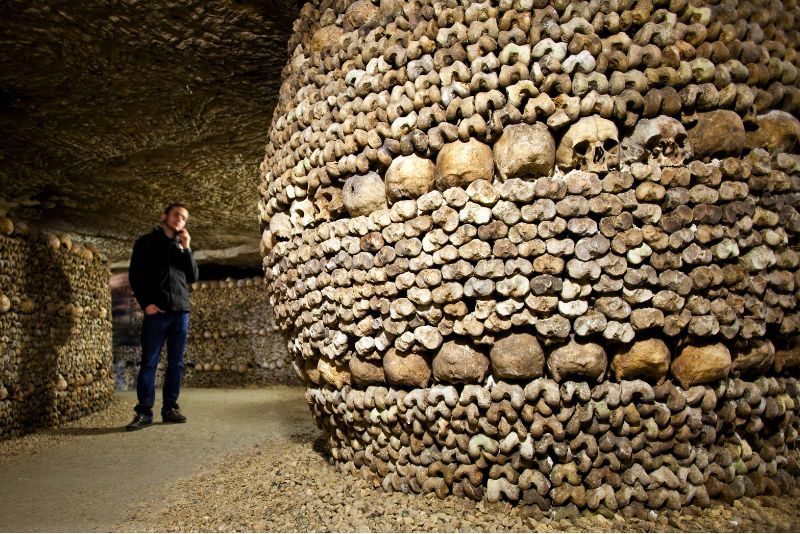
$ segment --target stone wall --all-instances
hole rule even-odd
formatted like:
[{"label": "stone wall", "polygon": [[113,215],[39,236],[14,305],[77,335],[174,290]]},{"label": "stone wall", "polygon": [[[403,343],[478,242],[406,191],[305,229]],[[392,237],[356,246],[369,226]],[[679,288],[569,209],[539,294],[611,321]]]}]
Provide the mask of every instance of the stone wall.
[{"label": "stone wall", "polygon": [[262,170],[260,213],[265,271],[277,324],[291,338],[290,351],[308,386],[308,399],[338,463],[387,488],[554,505],[603,506],[635,511],[786,489],[797,472],[797,338],[800,322],[797,306],[800,167],[799,9],[796,2],[748,2],[505,0],[496,3],[321,0],[305,4],[295,27]]},{"label": "stone wall", "polygon": [[[235,280],[200,281],[192,285],[190,328],[185,357],[184,385],[190,387],[215,387],[298,383],[298,378],[293,369],[286,347],[286,342],[275,326],[261,277]],[[128,342],[114,347],[118,387],[125,389],[134,388],[142,352],[137,338],[141,329],[141,311],[135,301],[130,301],[133,309],[123,314],[130,319],[126,323],[126,331],[131,330],[136,334],[123,336]],[[166,357],[166,345],[158,368],[157,381],[161,385]],[[130,339],[138,344],[131,346]]]},{"label": "stone wall", "polygon": [[84,246],[65,235],[35,234],[21,224],[16,227],[7,219],[0,217],[0,365],[0,439],[22,434],[40,427],[55,425],[101,409],[110,401],[114,390],[112,363],[109,270],[108,261],[90,245]]}]

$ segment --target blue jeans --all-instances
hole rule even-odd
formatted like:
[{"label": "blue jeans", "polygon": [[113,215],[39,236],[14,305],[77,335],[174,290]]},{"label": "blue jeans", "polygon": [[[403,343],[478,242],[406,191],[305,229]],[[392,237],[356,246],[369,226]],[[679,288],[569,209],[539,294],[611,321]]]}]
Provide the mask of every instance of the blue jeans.
[{"label": "blue jeans", "polygon": [[167,312],[144,316],[141,336],[142,350],[142,357],[137,382],[138,403],[135,408],[135,412],[152,418],[152,410],[155,400],[155,390],[156,372],[163,344],[167,342],[167,363],[162,394],[162,415],[173,408],[178,408],[177,402],[184,371],[184,353],[188,336],[189,312]]}]

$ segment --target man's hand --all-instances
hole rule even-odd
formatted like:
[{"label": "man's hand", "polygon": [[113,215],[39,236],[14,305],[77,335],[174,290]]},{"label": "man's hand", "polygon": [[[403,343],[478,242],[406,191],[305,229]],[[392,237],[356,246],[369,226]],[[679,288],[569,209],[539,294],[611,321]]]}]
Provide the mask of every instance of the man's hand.
[{"label": "man's hand", "polygon": [[150,304],[145,308],[144,313],[147,315],[153,315],[157,313],[166,313],[154,304]]},{"label": "man's hand", "polygon": [[185,249],[189,249],[190,247],[191,236],[186,229],[184,229],[178,232],[178,236],[181,242],[182,247]]}]

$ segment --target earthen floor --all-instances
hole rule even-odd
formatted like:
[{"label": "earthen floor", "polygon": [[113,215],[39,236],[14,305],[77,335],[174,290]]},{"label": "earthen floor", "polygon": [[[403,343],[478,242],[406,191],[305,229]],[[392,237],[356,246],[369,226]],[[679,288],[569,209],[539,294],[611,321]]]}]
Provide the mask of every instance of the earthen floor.
[{"label": "earthen floor", "polygon": [[0,444],[0,531],[497,531],[800,531],[800,492],[782,496],[738,500],[733,507],[716,504],[705,509],[655,513],[645,519],[627,519],[609,511],[581,515],[567,508],[544,515],[527,507],[474,502],[450,496],[442,500],[432,497],[385,493],[350,475],[343,475],[327,462],[323,443],[306,406],[301,388],[276,387],[257,389],[185,389],[182,395],[182,408],[191,421],[185,425],[156,425],[135,433],[126,433],[123,427],[129,421],[136,394],[129,392],[118,395],[110,408],[79,421]]}]

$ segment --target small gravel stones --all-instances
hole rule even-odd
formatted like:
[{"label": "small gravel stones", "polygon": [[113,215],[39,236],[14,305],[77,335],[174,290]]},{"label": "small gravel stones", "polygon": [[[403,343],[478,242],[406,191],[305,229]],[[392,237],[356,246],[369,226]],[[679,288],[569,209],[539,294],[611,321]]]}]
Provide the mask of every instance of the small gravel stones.
[{"label": "small gravel stones", "polygon": [[336,469],[324,453],[321,436],[302,434],[289,441],[269,441],[225,459],[189,479],[176,482],[168,500],[154,510],[151,503],[131,514],[131,520],[112,528],[123,531],[330,531],[391,532],[402,531],[529,532],[604,531],[627,532],[662,531],[676,532],[697,531],[731,531],[798,530],[800,519],[797,512],[800,495],[795,492],[778,496],[739,499],[733,508],[723,504],[687,507],[681,512],[666,510],[651,514],[644,511],[640,517],[623,515],[601,507],[594,511],[580,511],[569,505],[542,512],[531,506],[513,506],[507,503],[478,502],[454,496],[441,499],[377,490],[366,480]]}]

